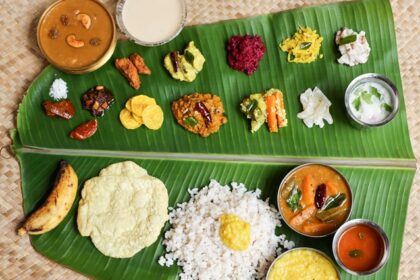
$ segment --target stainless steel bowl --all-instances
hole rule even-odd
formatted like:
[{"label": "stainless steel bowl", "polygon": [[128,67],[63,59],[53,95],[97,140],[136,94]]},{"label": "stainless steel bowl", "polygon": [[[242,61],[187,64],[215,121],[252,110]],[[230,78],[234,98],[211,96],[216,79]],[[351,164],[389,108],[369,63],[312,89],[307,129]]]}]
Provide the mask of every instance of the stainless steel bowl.
[{"label": "stainless steel bowl", "polygon": [[336,230],[324,235],[309,235],[305,233],[299,231],[292,227],[287,221],[284,217],[282,210],[280,206],[279,202],[281,198],[281,192],[286,182],[289,178],[292,175],[297,171],[302,168],[304,168],[311,165],[318,165],[326,167],[333,170],[334,171],[338,174],[339,174],[346,184],[349,190],[350,196],[350,209],[346,218],[345,223],[349,218],[351,214],[353,206],[353,194],[350,185],[345,177],[336,169],[328,165],[321,164],[317,163],[307,163],[296,167],[289,172],[287,174],[283,179],[280,184],[277,195],[277,206],[283,221],[287,224],[289,228],[301,235],[314,238],[321,238],[332,234],[337,231]]},{"label": "stainless steel bowl", "polygon": [[[373,222],[369,220],[365,219],[353,219],[343,224],[337,231],[334,236],[332,246],[333,254],[336,261],[342,269],[351,274],[359,276],[368,275],[375,273],[383,267],[387,261],[390,253],[389,248],[389,240],[385,232],[380,226]],[[362,272],[358,271],[354,271],[346,267],[341,261],[338,255],[337,248],[338,250],[338,243],[341,236],[345,231],[351,227],[357,225],[361,224],[366,225],[372,228],[378,232],[382,239],[384,251],[383,256],[381,260],[376,267],[368,271],[364,271]]]},{"label": "stainless steel bowl", "polygon": [[[395,85],[388,78],[383,75],[375,73],[368,73],[359,76],[352,80],[345,91],[345,95],[344,99],[348,117],[353,125],[358,128],[364,128],[379,127],[384,125],[391,121],[395,117],[399,110],[399,94],[397,89]],[[391,112],[383,121],[373,124],[363,122],[354,115],[351,110],[349,102],[350,95],[352,91],[362,84],[366,83],[368,82],[374,82],[380,84],[386,88],[391,94],[392,105],[393,109]]]},{"label": "stainless steel bowl", "polygon": [[127,0],[120,0],[117,2],[116,11],[116,18],[117,24],[122,33],[124,34],[136,43],[143,46],[147,46],[149,47],[162,45],[172,40],[177,36],[178,36],[184,27],[186,23],[187,15],[187,6],[185,2],[185,0],[179,0],[182,6],[182,19],[178,28],[176,32],[171,36],[160,41],[154,42],[149,42],[143,41],[137,38],[128,31],[124,24],[122,17],[122,12],[125,4]]},{"label": "stainless steel bowl", "polygon": [[335,264],[331,259],[331,258],[321,251],[313,248],[307,247],[297,247],[282,253],[274,260],[270,266],[265,278],[267,280],[269,280],[269,275],[274,266],[277,261],[285,255],[291,252],[299,250],[309,250],[318,253],[327,259],[335,269],[336,272],[339,280],[341,280],[341,276],[340,273]]}]

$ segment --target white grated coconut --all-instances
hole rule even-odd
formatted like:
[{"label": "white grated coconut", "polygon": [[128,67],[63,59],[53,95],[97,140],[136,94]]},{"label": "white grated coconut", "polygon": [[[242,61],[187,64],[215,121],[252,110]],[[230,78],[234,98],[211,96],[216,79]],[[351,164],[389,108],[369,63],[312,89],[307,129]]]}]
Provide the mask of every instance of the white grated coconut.
[{"label": "white grated coconut", "polygon": [[59,78],[57,79],[55,79],[52,84],[49,91],[49,96],[55,100],[57,101],[62,99],[66,99],[68,91],[66,82],[63,79]]},{"label": "white grated coconut", "polygon": [[[353,29],[343,28],[337,32],[335,40],[337,45],[339,45],[339,50],[342,56],[337,60],[341,64],[346,64],[350,66],[354,66],[358,64],[362,64],[367,62],[369,55],[371,50],[367,41],[364,30],[358,33],[352,30]],[[340,40],[347,37],[352,35],[356,35],[356,41],[340,45]]]},{"label": "white grated coconut", "polygon": [[[248,191],[243,184],[232,183],[231,186],[221,186],[216,180],[211,180],[210,184],[200,190],[196,188],[189,190],[191,197],[189,201],[177,205],[176,209],[170,208],[169,221],[173,227],[166,232],[163,243],[166,247],[166,254],[159,259],[159,264],[163,266],[171,266],[176,262],[184,270],[180,275],[180,280],[191,280],[195,279],[206,280],[238,279],[242,280],[251,279],[260,279],[264,278],[270,265],[280,251],[279,244],[288,249],[294,247],[294,242],[286,240],[285,235],[278,236],[274,233],[276,228],[281,226],[279,213],[275,208],[269,205],[268,200],[264,201],[260,199],[261,190]],[[219,229],[220,225],[219,216],[225,213],[235,214],[251,225],[251,243],[247,251],[235,251],[230,249],[223,244],[219,236]]]},{"label": "white grated coconut", "polygon": [[319,88],[315,87],[314,90],[310,89],[310,88],[300,95],[300,101],[303,107],[303,111],[297,114],[297,117],[303,120],[303,121],[307,127],[312,128],[314,124],[320,126],[318,127],[323,128],[325,119],[329,124],[333,124],[333,120],[329,110],[331,103],[328,99]]}]

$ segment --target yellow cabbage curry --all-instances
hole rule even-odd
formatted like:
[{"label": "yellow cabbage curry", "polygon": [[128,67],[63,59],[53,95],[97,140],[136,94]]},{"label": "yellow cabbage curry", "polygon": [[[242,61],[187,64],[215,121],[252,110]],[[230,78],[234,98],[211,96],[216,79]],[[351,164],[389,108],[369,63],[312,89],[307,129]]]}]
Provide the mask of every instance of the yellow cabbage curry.
[{"label": "yellow cabbage curry", "polygon": [[291,174],[280,191],[279,202],[280,210],[286,222],[295,230],[301,233],[312,236],[319,236],[331,233],[344,223],[350,213],[351,205],[351,194],[348,185],[343,177],[335,170],[326,166],[313,164],[300,168]]},{"label": "yellow cabbage curry", "polygon": [[91,65],[98,61],[107,51],[113,42],[114,34],[114,25],[112,19],[105,8],[97,2],[93,0],[63,0],[51,7],[40,21],[38,33],[38,42],[41,49],[49,61],[61,68],[68,69],[75,69]]}]

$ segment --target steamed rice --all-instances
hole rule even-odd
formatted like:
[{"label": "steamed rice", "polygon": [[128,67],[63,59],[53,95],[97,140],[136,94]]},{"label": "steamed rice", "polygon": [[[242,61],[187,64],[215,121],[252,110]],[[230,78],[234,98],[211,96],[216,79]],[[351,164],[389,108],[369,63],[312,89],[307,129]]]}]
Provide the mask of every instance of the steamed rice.
[{"label": "steamed rice", "polygon": [[[163,243],[166,247],[166,254],[159,259],[159,264],[163,266],[171,266],[175,262],[182,267],[183,272],[179,275],[181,280],[200,279],[259,279],[264,278],[270,265],[280,251],[279,245],[289,249],[293,247],[293,242],[286,241],[284,235],[279,236],[275,235],[275,228],[281,226],[279,213],[275,208],[269,205],[268,200],[264,201],[260,199],[261,190],[248,191],[243,184],[232,183],[231,186],[221,186],[217,181],[212,180],[209,185],[199,190],[195,188],[189,191],[191,197],[189,201],[178,205],[177,209],[170,209],[169,220],[173,227],[166,232]],[[247,251],[234,251],[224,246],[219,236],[219,229],[220,225],[219,216],[225,213],[236,214],[251,225],[251,243]]]}]

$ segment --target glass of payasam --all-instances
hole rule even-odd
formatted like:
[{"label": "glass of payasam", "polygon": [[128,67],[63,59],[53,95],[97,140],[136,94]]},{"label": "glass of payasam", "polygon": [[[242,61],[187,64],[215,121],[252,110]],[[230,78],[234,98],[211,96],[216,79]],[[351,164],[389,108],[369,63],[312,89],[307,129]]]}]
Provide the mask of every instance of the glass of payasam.
[{"label": "glass of payasam", "polygon": [[81,74],[94,71],[106,63],[111,56],[116,46],[116,27],[112,16],[106,8],[99,1],[91,0],[59,0],[48,7],[39,20],[37,31],[37,37],[38,45],[42,53],[49,62],[56,67],[65,72],[75,74]]},{"label": "glass of payasam", "polygon": [[187,9],[184,0],[119,0],[116,9],[116,17],[118,26],[123,33],[130,39],[136,43],[143,46],[156,46],[164,44],[175,38],[182,30],[185,24],[187,16]]}]

